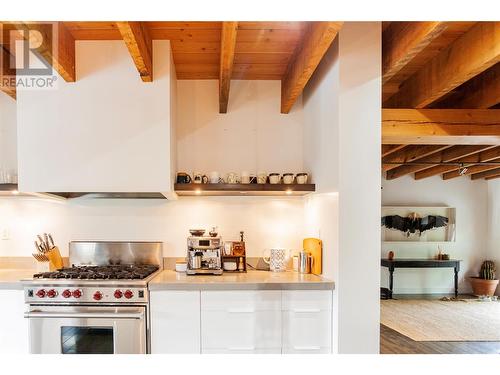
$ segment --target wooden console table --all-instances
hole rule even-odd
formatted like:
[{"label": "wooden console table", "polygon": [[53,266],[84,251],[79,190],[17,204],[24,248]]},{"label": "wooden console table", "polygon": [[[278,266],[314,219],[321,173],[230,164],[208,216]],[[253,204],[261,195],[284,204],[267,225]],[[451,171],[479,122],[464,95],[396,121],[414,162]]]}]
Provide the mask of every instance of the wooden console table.
[{"label": "wooden console table", "polygon": [[395,259],[391,260],[387,259],[381,259],[381,267],[387,267],[389,271],[389,298],[392,298],[393,290],[393,275],[395,268],[454,268],[454,289],[455,297],[459,296],[458,295],[458,274],[460,270],[460,264],[461,260],[444,260],[422,259]]}]

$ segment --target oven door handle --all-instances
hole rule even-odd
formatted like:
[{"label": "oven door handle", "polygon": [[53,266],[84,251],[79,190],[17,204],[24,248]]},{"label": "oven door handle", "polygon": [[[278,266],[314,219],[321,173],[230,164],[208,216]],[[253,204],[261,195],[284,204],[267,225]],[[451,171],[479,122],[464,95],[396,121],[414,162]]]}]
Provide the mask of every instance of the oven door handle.
[{"label": "oven door handle", "polygon": [[70,313],[50,312],[30,311],[24,313],[24,318],[70,318],[85,319],[89,318],[94,319],[140,319],[138,320],[144,319],[144,312],[130,313],[117,313],[95,312]]}]

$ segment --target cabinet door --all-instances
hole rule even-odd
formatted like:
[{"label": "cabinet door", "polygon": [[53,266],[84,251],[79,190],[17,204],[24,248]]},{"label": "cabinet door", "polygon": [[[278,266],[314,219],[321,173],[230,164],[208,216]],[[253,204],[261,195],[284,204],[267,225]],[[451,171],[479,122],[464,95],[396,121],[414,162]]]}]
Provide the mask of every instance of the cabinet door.
[{"label": "cabinet door", "polygon": [[200,291],[151,291],[150,296],[151,318],[151,353],[155,354],[170,353],[200,353]]},{"label": "cabinet door", "polygon": [[332,293],[329,291],[303,291],[283,291],[283,353],[331,353],[332,328],[332,312],[331,308],[332,300]]},{"label": "cabinet door", "polygon": [[207,353],[281,353],[281,291],[240,291],[236,292],[228,291],[226,292],[202,292],[201,301],[202,352]]},{"label": "cabinet door", "polygon": [[0,321],[0,353],[5,354],[29,354],[29,344],[28,319],[24,318],[25,307],[24,300],[24,292],[21,290],[0,290],[0,306],[3,306]]}]

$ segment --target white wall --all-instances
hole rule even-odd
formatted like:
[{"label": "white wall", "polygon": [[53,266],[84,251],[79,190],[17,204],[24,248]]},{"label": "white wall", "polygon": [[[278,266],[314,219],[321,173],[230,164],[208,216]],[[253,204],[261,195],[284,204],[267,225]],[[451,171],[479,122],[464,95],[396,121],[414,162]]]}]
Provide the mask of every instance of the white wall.
[{"label": "white wall", "polygon": [[207,174],[211,171],[218,171],[224,175],[229,172],[247,171],[255,174],[260,171],[281,173],[288,172],[298,173],[303,171],[303,143],[302,138],[303,124],[302,105],[300,97],[290,114],[280,114],[280,81],[247,81],[237,80],[231,82],[228,111],[226,114],[219,114],[218,80],[180,80],[178,84],[178,125],[177,130],[178,170],[189,173],[199,171]]},{"label": "white wall", "polygon": [[[500,179],[495,179],[487,182],[488,198],[488,224],[487,245],[487,249],[485,258],[495,261],[497,270],[496,277],[500,278],[500,204]],[[500,295],[500,286],[497,289],[497,295]]]},{"label": "white wall", "polygon": [[150,83],[142,82],[124,41],[77,41],[76,46],[76,83],[67,83],[59,75],[56,89],[19,89],[17,103],[19,174],[20,190],[35,192],[53,191],[114,192],[128,191],[137,192],[166,192],[170,190],[170,65],[171,61],[169,41],[155,41],[153,45],[153,62],[154,80]]},{"label": "white wall", "polygon": [[264,249],[278,246],[297,250],[301,248],[304,234],[303,200],[298,198],[238,197],[224,197],[182,198],[176,201],[140,200],[97,200],[81,199],[64,202],[44,200],[33,198],[0,198],[0,232],[6,229],[10,236],[10,240],[0,240],[0,256],[30,256],[33,251],[35,235],[44,232],[52,232],[64,255],[67,255],[67,245],[70,240],[143,240],[164,242],[164,256],[185,256],[188,229],[196,227],[209,228],[218,225],[220,234],[227,240],[239,238],[239,231],[244,230],[247,243],[248,256],[261,256]]},{"label": "white wall", "polygon": [[378,268],[380,260],[380,205],[381,201],[380,184],[381,114],[381,22],[354,22],[344,24],[339,37],[340,86],[339,91],[339,178],[339,318],[339,352],[344,353],[379,353],[379,295],[380,277]]},{"label": "white wall", "polygon": [[[477,275],[481,263],[486,255],[487,222],[488,204],[487,184],[484,180],[472,181],[468,178],[460,178],[444,181],[438,176],[416,181],[410,175],[397,179],[383,182],[382,205],[431,206],[445,206],[456,207],[456,242],[439,244],[443,252],[450,253],[451,257],[462,260],[459,278],[459,293],[469,293],[471,289],[466,277]],[[397,269],[394,274],[394,292],[403,294],[434,293],[452,293],[454,289],[453,274],[453,269]],[[415,243],[382,244],[381,256],[386,257],[388,251],[393,250],[398,258],[422,258],[433,257],[438,253],[437,244]],[[381,274],[383,287],[388,285],[388,273],[386,269],[382,269]]]},{"label": "white wall", "polygon": [[8,171],[17,171],[17,138],[16,131],[17,133],[16,118],[16,101],[6,94],[4,93],[0,93],[0,169],[4,169]]},{"label": "white wall", "polygon": [[342,29],[337,40],[330,48],[304,93],[304,112],[305,120],[304,151],[306,167],[310,168],[316,178],[318,194],[311,195],[306,206],[306,226],[309,233],[324,239],[326,272],[333,275],[337,286],[334,295],[334,348],[338,353],[379,353],[379,320],[380,186],[380,124],[381,58],[380,23],[370,23],[346,23]]}]

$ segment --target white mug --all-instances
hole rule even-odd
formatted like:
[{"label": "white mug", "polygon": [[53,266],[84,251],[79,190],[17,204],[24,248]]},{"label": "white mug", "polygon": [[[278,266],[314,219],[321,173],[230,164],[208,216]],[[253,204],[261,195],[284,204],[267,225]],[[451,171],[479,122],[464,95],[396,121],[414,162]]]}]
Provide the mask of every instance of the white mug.
[{"label": "white mug", "polygon": [[[290,251],[285,249],[269,249],[264,251],[263,261],[270,265],[270,270],[274,272],[281,272],[286,271],[288,260],[290,256]],[[266,257],[266,252],[269,251],[269,256]]]},{"label": "white mug", "polygon": [[283,183],[286,184],[291,184],[293,183],[295,178],[294,174],[290,173],[286,173],[284,174],[283,175]]},{"label": "white mug", "polygon": [[249,184],[250,182],[250,176],[249,172],[245,171],[244,171],[242,172],[241,173],[241,183],[245,184]]},{"label": "white mug", "polygon": [[234,173],[235,172],[231,172],[227,174],[227,177],[226,182],[229,184],[235,184],[239,182],[239,178],[238,174]]},{"label": "white mug", "polygon": [[219,172],[215,171],[214,171],[210,173],[210,175],[209,179],[210,183],[215,184],[220,183],[221,181],[220,175]]},{"label": "white mug", "polygon": [[260,184],[266,184],[267,180],[267,173],[265,172],[259,172],[257,175],[257,183]]},{"label": "white mug", "polygon": [[298,173],[296,176],[296,180],[297,184],[306,184],[308,179],[308,174],[306,173]]},{"label": "white mug", "polygon": [[269,182],[272,184],[279,184],[281,180],[281,178],[280,174],[276,173],[272,173],[270,174],[269,175]]}]

